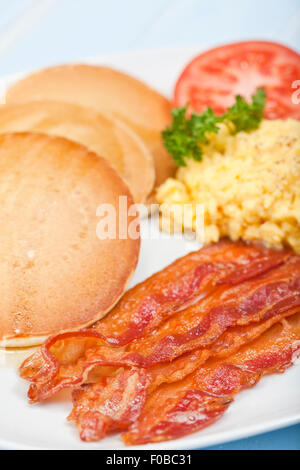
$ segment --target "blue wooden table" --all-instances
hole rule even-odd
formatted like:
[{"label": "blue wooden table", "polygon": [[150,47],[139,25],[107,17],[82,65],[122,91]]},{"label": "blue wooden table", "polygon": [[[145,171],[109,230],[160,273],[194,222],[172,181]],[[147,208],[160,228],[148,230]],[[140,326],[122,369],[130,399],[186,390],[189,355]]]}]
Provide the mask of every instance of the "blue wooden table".
[{"label": "blue wooden table", "polygon": [[[56,62],[76,60],[88,56],[95,56],[105,53],[135,50],[136,49],[175,46],[212,45],[233,41],[253,38],[280,41],[300,51],[300,0],[153,0],[149,1],[133,0],[17,0],[11,2],[0,0],[0,75],[8,74],[40,67]],[[216,449],[300,449],[300,424],[292,427],[266,434],[214,447]]]}]

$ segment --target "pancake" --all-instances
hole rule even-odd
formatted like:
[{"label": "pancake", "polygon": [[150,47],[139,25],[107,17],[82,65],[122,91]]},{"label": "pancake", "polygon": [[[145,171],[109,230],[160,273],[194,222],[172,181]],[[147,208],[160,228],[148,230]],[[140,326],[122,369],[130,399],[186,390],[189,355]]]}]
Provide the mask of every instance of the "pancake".
[{"label": "pancake", "polygon": [[88,149],[107,159],[126,181],[137,203],[143,202],[151,191],[153,187],[155,177],[153,160],[151,154],[141,139],[127,126],[115,118],[111,118],[91,109],[68,103],[45,101],[11,105],[0,105],[0,133],[30,131],[65,137],[85,145]]},{"label": "pancake", "polygon": [[[134,201],[127,186],[114,169],[102,158],[78,144],[63,138],[31,133],[0,134],[0,281],[0,347],[29,346],[40,343],[48,336],[61,331],[73,331],[90,325],[105,315],[120,298],[137,264],[140,242],[138,228],[131,238],[118,233],[120,216],[128,225],[136,222],[135,216],[129,216],[128,211],[119,209],[119,196],[127,196],[128,208]],[[99,239],[99,217],[95,216],[100,204],[111,204],[116,213],[116,237]]]},{"label": "pancake", "polygon": [[94,108],[100,111],[106,111],[116,114],[128,124],[141,136],[153,155],[156,173],[156,181],[155,186],[159,186],[168,177],[173,175],[175,171],[175,165],[173,159],[166,151],[162,143],[161,132],[171,121],[170,115],[171,105],[166,98],[140,81],[121,72],[105,67],[86,65],[62,65],[42,70],[29,76],[18,82],[9,89],[6,96],[7,103],[11,103],[41,100],[48,100],[65,101]]}]

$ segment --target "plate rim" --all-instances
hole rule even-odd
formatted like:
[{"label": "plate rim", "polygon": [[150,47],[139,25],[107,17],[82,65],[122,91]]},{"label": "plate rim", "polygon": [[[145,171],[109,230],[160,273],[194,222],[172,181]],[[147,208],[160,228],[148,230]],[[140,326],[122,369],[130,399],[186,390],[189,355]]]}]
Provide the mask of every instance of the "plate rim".
[{"label": "plate rim", "polygon": [[[279,418],[257,425],[254,424],[250,426],[236,429],[235,431],[231,431],[234,435],[228,435],[228,431],[223,431],[219,433],[218,439],[214,439],[214,435],[206,436],[206,442],[199,447],[198,437],[190,438],[192,443],[187,447],[183,447],[175,443],[180,443],[181,438],[152,445],[151,444],[138,446],[115,447],[114,449],[107,449],[111,451],[152,450],[200,450],[208,447],[215,446],[232,442],[278,430],[295,425],[300,423],[300,412],[295,415],[287,418]],[[54,450],[56,447],[44,447],[28,445],[18,445],[9,440],[4,440],[0,438],[0,449],[7,450]],[[66,445],[65,450],[71,449],[76,450],[74,447],[71,448]],[[106,450],[105,447],[100,447],[97,451]],[[85,449],[79,448],[82,450],[93,450],[88,447]]]}]

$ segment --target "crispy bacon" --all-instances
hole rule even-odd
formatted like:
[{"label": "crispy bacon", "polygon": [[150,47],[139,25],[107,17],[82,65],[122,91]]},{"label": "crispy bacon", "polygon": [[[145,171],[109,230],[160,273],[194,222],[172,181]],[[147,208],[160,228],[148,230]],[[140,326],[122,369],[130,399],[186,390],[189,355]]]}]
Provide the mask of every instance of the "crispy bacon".
[{"label": "crispy bacon", "polygon": [[148,388],[150,393],[154,391],[158,386],[164,383],[172,383],[181,380],[204,364],[210,357],[219,358],[224,358],[239,350],[243,346],[257,338],[274,325],[283,319],[293,315],[296,311],[292,310],[278,315],[256,324],[252,325],[234,327],[225,332],[212,344],[207,348],[201,348],[181,356],[172,362],[157,364],[148,370],[151,374],[151,380]]},{"label": "crispy bacon", "polygon": [[183,380],[172,384],[160,386],[148,399],[139,419],[132,424],[128,432],[123,435],[124,442],[129,445],[144,444],[151,442],[158,442],[178,438],[202,429],[220,418],[237,393],[246,388],[252,387],[265,375],[278,372],[283,372],[292,365],[296,356],[300,355],[300,313],[275,325],[252,343],[226,359],[212,359]]},{"label": "crispy bacon", "polygon": [[44,400],[66,387],[73,387],[73,411],[68,418],[77,424],[82,440],[93,441],[101,439],[110,432],[129,430],[124,435],[125,443],[138,444],[176,438],[206,427],[221,417],[238,391],[253,385],[265,374],[284,370],[291,364],[293,355],[300,352],[300,280],[300,256],[294,256],[288,251],[276,251],[252,245],[224,241],[187,255],[129,291],[107,317],[90,329],[62,334],[48,339],[36,354],[30,357],[21,367],[21,376],[32,382],[28,394],[31,402]]},{"label": "crispy bacon", "polygon": [[[293,314],[300,305],[300,258],[295,256],[288,259],[286,263],[275,268],[258,277],[234,286],[220,286],[209,295],[197,303],[175,313],[150,335],[144,338],[138,339],[123,347],[111,347],[103,339],[103,335],[93,330],[86,330],[81,332],[65,334],[49,340],[35,357],[29,359],[22,367],[22,376],[34,382],[29,391],[29,397],[32,401],[43,400],[65,387],[78,385],[85,382],[90,371],[97,366],[131,366],[147,368],[159,363],[171,361],[185,353],[201,348],[207,348],[212,344],[228,329],[240,325],[245,325],[266,320],[288,312]],[[72,338],[66,347],[67,338]]]},{"label": "crispy bacon", "polygon": [[229,241],[222,241],[216,244],[207,246],[196,252],[186,255],[127,292],[119,303],[108,316],[95,325],[96,329],[105,336],[109,344],[121,346],[127,344],[134,339],[144,336],[160,324],[162,320],[169,317],[175,312],[192,302],[206,295],[218,284],[237,284],[244,280],[260,275],[285,262],[291,254],[289,251],[279,251],[269,250],[261,246],[249,245],[242,243],[233,243]]},{"label": "crispy bacon", "polygon": [[143,367],[148,367],[156,363],[171,361],[183,354],[199,347],[205,347],[213,343],[223,333],[229,328],[238,325],[245,325],[267,319],[289,310],[297,311],[300,306],[300,257],[294,257],[285,264],[259,277],[230,288],[226,286],[214,291],[209,297],[175,315],[164,323],[161,327],[145,338],[139,339],[130,344],[124,356],[127,365],[139,365]]},{"label": "crispy bacon", "polygon": [[[102,378],[93,384],[87,384],[73,391],[73,410],[69,418],[75,422],[79,430],[82,440],[89,441],[96,441],[101,439],[111,432],[117,430],[124,430],[138,418],[148,396],[163,383],[171,383],[181,380],[204,364],[209,357],[226,357],[235,352],[242,346],[250,342],[265,332],[274,324],[282,319],[282,315],[267,320],[254,326],[238,327],[232,329],[222,335],[218,342],[214,343],[210,349],[199,349],[191,353],[186,354],[170,363],[159,364],[147,369],[132,369],[129,373],[128,369],[122,370],[114,377],[109,379],[109,385],[106,389]],[[119,408],[116,404],[115,389],[122,389],[118,396],[122,398],[122,416],[120,416]],[[127,381],[131,374],[135,376],[135,381]],[[134,413],[132,407],[137,401],[138,407],[134,406]],[[132,384],[136,384],[135,389]],[[112,411],[116,409],[116,414]]]},{"label": "crispy bacon", "polygon": [[81,439],[85,441],[96,441],[101,439],[108,433],[117,430],[127,429],[129,425],[138,418],[142,410],[146,397],[147,384],[149,380],[149,376],[145,370],[132,368],[131,370],[127,370],[115,377],[110,377],[102,378],[98,383],[90,385],[84,385],[79,389],[73,391],[73,398],[74,408],[68,419],[76,422],[79,430]]}]

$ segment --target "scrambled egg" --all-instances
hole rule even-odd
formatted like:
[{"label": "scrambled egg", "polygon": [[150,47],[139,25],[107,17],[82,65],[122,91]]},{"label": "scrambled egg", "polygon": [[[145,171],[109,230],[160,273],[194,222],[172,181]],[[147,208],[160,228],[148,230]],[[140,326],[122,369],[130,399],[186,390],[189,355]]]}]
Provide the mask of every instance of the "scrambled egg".
[{"label": "scrambled egg", "polygon": [[[221,237],[228,236],[234,241],[240,239],[251,241],[262,240],[269,246],[280,247],[287,244],[300,254],[300,122],[292,119],[287,120],[263,121],[258,129],[249,133],[243,132],[231,136],[227,126],[222,125],[218,134],[211,135],[209,144],[204,147],[203,161],[199,162],[189,159],[186,167],[180,167],[177,171],[176,178],[169,178],[157,190],[157,200],[161,205],[162,227],[170,227],[170,216],[173,228],[180,225],[186,229],[197,230],[196,221],[196,204],[203,204],[204,216],[204,243],[217,242]],[[192,204],[192,208],[184,216],[184,223],[175,208],[185,204]]]}]

